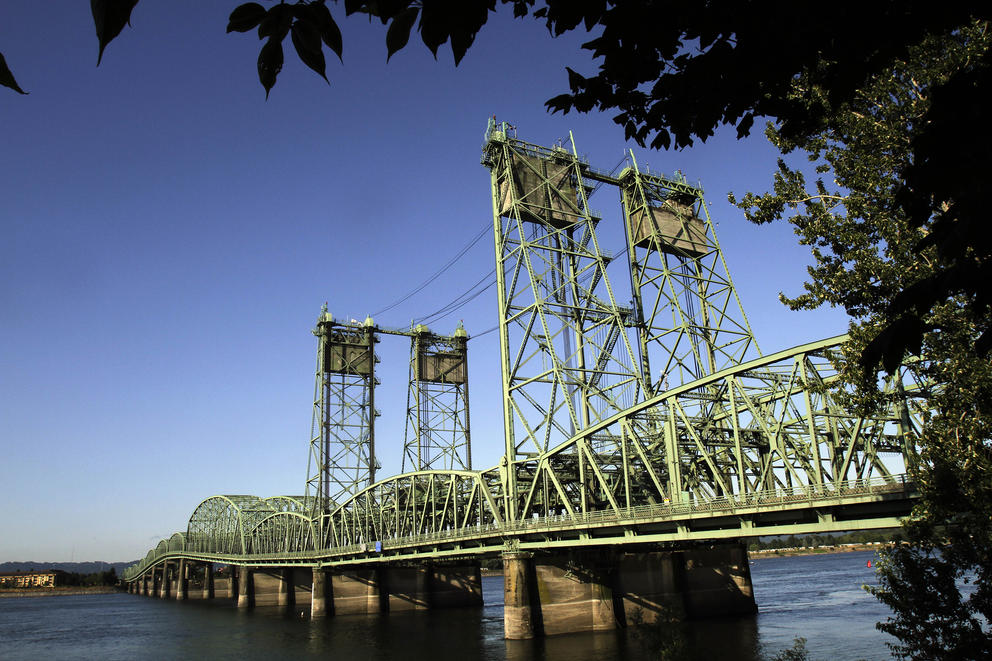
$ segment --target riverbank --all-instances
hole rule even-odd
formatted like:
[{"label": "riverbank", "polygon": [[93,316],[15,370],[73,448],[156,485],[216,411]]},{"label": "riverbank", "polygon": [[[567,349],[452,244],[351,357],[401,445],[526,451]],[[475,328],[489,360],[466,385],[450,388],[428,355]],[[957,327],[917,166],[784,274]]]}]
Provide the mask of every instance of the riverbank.
[{"label": "riverbank", "polygon": [[92,587],[70,586],[62,586],[64,587],[45,588],[0,589],[0,598],[35,597],[64,596],[73,595],[114,594],[122,591],[114,586],[96,586]]},{"label": "riverbank", "polygon": [[750,558],[765,557],[783,557],[803,555],[834,554],[861,551],[878,551],[890,547],[892,543],[880,542],[872,542],[868,543],[857,543],[810,547],[792,547],[776,549],[749,550]]}]

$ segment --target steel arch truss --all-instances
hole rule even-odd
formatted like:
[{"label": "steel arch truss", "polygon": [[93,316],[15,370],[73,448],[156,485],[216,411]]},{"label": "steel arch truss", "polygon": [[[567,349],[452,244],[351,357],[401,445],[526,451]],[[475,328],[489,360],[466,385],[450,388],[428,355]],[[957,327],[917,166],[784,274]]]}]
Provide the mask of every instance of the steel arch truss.
[{"label": "steel arch truss", "polygon": [[791,349],[742,364],[670,390],[590,428],[534,460],[518,463],[516,512],[507,513],[510,518],[581,514],[605,510],[620,511],[644,505],[700,503],[724,498],[747,499],[772,493],[813,488],[819,492],[874,478],[894,482],[910,459],[905,455],[920,424],[912,415],[922,408],[909,406],[891,386],[892,405],[880,415],[864,418],[840,408],[831,389],[839,384],[829,356],[845,338],[841,336]]},{"label": "steel arch truss", "polygon": [[295,553],[305,553],[314,550],[317,537],[314,521],[308,514],[297,511],[280,511],[267,514],[248,531],[245,536],[247,555],[265,555]]},{"label": "steel arch truss", "polygon": [[409,473],[393,477],[375,484],[359,493],[338,507],[325,522],[322,548],[337,548],[362,543],[370,547],[377,542],[445,531],[478,531],[484,527],[500,526],[504,520],[501,510],[502,493],[498,474],[469,471],[433,471]]}]

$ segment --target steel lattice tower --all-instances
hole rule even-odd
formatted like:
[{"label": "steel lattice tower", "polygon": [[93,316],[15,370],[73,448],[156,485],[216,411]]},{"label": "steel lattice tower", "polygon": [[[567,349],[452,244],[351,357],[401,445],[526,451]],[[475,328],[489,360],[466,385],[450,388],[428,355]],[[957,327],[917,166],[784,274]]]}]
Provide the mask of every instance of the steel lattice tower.
[{"label": "steel lattice tower", "polygon": [[680,175],[673,179],[641,172],[631,151],[629,166],[620,173],[619,182],[622,195],[628,255],[634,304],[640,318],[639,339],[644,379],[653,394],[744,362],[749,353],[760,354],[733,284],[704,202],[701,189],[688,185]]},{"label": "steel lattice tower", "polygon": [[402,472],[437,470],[471,470],[471,453],[468,398],[467,334],[460,323],[454,334],[450,337],[434,334],[426,326],[420,325],[411,330],[411,355],[406,428]]},{"label": "steel lattice tower", "polygon": [[318,339],[317,363],[307,487],[307,493],[316,515],[325,515],[343,500],[375,482],[376,463],[374,439],[374,421],[377,414],[374,404],[375,366],[378,360],[373,349],[377,338],[371,317],[361,324],[336,322],[325,305],[313,333]]},{"label": "steel lattice tower", "polygon": [[[559,146],[550,149],[517,140],[510,126],[490,121],[482,162],[491,170],[506,444],[506,460],[508,464],[507,499],[516,500],[517,472],[528,472],[527,460],[570,438],[583,429],[629,407],[643,396],[645,385],[641,377],[636,347],[627,330],[636,323],[631,308],[619,306],[606,270],[611,258],[601,251],[595,230],[600,219],[588,206],[587,164],[578,158],[573,142],[571,152]],[[588,444],[576,452],[595,451]]]}]

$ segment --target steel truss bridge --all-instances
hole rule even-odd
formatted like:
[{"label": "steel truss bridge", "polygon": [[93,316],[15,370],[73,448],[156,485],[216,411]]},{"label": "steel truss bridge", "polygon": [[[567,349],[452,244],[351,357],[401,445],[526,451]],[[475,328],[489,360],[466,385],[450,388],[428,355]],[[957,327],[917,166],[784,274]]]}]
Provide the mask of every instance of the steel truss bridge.
[{"label": "steel truss bridge", "polygon": [[[908,513],[917,494],[905,477],[926,408],[924,392],[908,366],[884,384],[887,409],[866,416],[847,409],[836,365],[845,336],[832,337],[763,356],[758,350],[726,266],[701,191],[679,175],[669,177],[639,170],[633,153],[619,175],[595,170],[579,156],[574,145],[545,147],[518,140],[511,125],[489,121],[482,162],[490,169],[502,370],[505,453],[497,466],[471,470],[468,418],[466,333],[437,337],[421,326],[402,333],[412,338],[411,388],[404,462],[412,471],[377,480],[374,435],[375,344],[381,331],[373,322],[338,322],[324,310],[313,333],[319,338],[313,433],[305,496],[215,495],[196,506],[185,529],[162,541],[123,576],[135,582],[165,561],[186,560],[259,567],[341,567],[478,557],[516,551],[648,545],[663,548],[724,539],[893,527]],[[620,191],[626,248],[615,256],[599,247],[606,223],[590,206],[589,198],[602,189]]]}]

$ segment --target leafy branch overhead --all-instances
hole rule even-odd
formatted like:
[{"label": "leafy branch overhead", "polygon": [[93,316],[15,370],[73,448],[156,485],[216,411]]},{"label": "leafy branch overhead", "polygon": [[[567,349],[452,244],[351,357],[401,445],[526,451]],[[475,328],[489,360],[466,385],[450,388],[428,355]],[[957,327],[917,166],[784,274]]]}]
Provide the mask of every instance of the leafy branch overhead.
[{"label": "leafy branch overhead", "polygon": [[[323,45],[327,47],[342,60],[342,35],[324,0],[299,0],[294,3],[282,2],[268,9],[255,1],[240,5],[230,15],[227,32],[248,32],[257,28],[260,39],[267,39],[260,52],[258,62],[259,80],[268,95],[275,83],[283,63],[282,42],[289,33],[299,59],[327,81]],[[458,65],[473,42],[478,32],[487,21],[489,12],[495,11],[498,0],[344,0],[345,16],[358,13],[377,18],[388,27],[386,33],[387,60],[408,44],[412,30],[416,27],[424,44],[436,58],[439,48],[450,40],[454,61]],[[513,4],[515,16],[526,16],[535,0],[499,0],[504,4]]]}]

